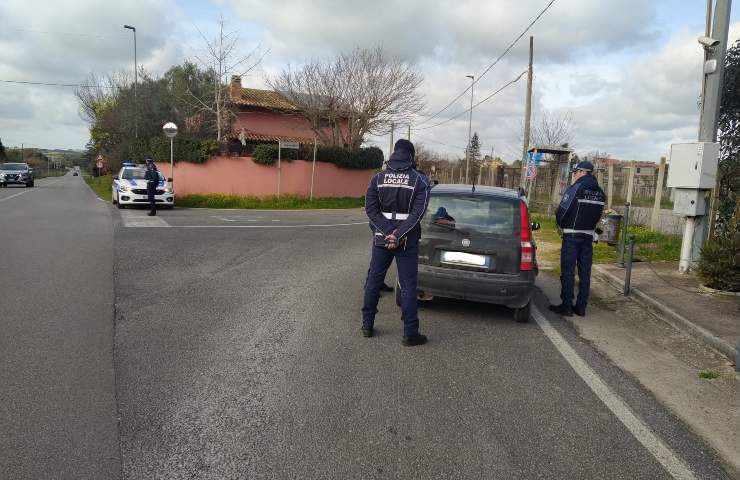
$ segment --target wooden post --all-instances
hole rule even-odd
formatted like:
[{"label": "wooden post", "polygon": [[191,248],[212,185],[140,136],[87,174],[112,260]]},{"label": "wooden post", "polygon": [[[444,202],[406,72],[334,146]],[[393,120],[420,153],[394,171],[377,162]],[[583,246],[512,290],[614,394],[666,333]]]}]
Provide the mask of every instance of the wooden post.
[{"label": "wooden post", "polygon": [[614,177],[614,168],[613,163],[609,160],[608,169],[607,192],[607,208],[610,209],[612,208],[613,195]]},{"label": "wooden post", "polygon": [[665,170],[666,159],[665,157],[661,157],[659,165],[658,176],[656,185],[655,190],[655,198],[654,205],[652,213],[651,222],[651,230],[655,231],[657,226],[659,215]]},{"label": "wooden post", "polygon": [[635,166],[635,162],[633,159],[630,163],[629,171],[630,170],[627,189],[626,202],[632,204],[632,199],[634,183],[634,179],[636,167]]}]

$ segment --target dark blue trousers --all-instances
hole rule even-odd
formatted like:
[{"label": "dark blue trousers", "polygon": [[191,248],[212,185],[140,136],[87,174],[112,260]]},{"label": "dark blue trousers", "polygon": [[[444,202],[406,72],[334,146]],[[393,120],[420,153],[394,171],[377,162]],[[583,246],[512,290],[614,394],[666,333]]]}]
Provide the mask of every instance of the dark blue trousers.
[{"label": "dark blue trousers", "polygon": [[401,303],[402,319],[404,323],[404,336],[413,336],[419,334],[419,323],[417,309],[418,246],[399,247],[395,250],[389,250],[382,247],[373,246],[371,260],[365,285],[364,300],[362,311],[363,323],[364,328],[373,328],[380,293],[380,289],[383,283],[388,269],[395,257],[398,271],[398,276],[401,287]]},{"label": "dark blue trousers", "polygon": [[575,285],[575,272],[577,267],[579,280],[579,288],[575,307],[585,309],[587,305],[590,287],[590,280],[593,251],[593,238],[589,236],[579,235],[569,235],[565,234],[563,238],[561,252],[561,298],[564,305],[572,305]]}]

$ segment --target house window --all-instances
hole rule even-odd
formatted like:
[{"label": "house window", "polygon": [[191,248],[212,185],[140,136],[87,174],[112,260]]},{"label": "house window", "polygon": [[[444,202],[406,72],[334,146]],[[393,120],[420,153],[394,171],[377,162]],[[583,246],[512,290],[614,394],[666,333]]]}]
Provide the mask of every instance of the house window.
[{"label": "house window", "polygon": [[636,173],[639,174],[641,170],[641,168],[639,167],[636,168]]}]

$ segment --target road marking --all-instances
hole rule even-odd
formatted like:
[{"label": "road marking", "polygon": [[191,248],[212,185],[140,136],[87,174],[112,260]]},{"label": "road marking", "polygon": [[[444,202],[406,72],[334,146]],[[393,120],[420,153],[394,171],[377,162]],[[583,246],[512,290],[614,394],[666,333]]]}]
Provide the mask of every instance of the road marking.
[{"label": "road marking", "polygon": [[614,393],[594,370],[589,367],[586,363],[549,322],[536,307],[532,306],[531,311],[532,316],[548,338],[575,371],[596,395],[623,424],[642,445],[650,452],[672,477],[678,480],[697,480],[688,466],[643,422],[639,419],[625,402],[618,395]]},{"label": "road marking", "polygon": [[[8,196],[9,197],[0,198],[0,203],[30,192],[35,190],[35,187],[31,189],[26,188],[26,189],[18,193]],[[61,181],[64,177],[61,178],[44,185],[42,186],[48,186],[52,185]]]},{"label": "road marking", "polygon": [[149,216],[141,210],[140,212],[129,210],[123,210],[120,212],[125,227],[133,228],[170,227],[170,226],[163,218],[156,216]]},{"label": "road marking", "polygon": [[218,216],[212,216],[212,218],[215,218],[222,221],[229,222],[234,222],[237,220],[229,219],[224,217]]},{"label": "road marking", "polygon": [[279,228],[304,228],[325,227],[323,228],[334,227],[352,226],[363,225],[367,225],[367,222],[359,222],[355,223],[324,224],[285,225],[167,225],[168,227],[175,228],[249,228],[253,229],[264,228],[270,228],[274,229]]}]

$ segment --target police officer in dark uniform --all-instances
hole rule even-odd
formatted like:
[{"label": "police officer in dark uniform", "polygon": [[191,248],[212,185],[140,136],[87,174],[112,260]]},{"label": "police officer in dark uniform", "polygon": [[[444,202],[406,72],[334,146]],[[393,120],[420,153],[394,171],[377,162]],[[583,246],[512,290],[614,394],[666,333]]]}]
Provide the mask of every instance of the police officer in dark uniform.
[{"label": "police officer in dark uniform", "polygon": [[145,179],[147,187],[147,193],[150,210],[148,214],[150,216],[156,216],[156,201],[155,197],[157,188],[159,184],[159,173],[155,164],[152,158],[148,157],[146,159],[146,166]]},{"label": "police officer in dark uniform", "polygon": [[416,171],[415,152],[413,144],[405,139],[400,139],[396,143],[384,170],[373,177],[368,186],[365,207],[373,237],[372,255],[365,287],[362,315],[362,332],[365,337],[372,337],[374,333],[373,327],[381,288],[387,271],[393,260],[396,261],[401,292],[401,307],[404,326],[403,344],[407,346],[426,344],[427,337],[419,333],[419,321],[417,313],[417,291],[418,245],[421,234],[420,222],[427,208],[429,197],[429,183],[425,176]]},{"label": "police officer in dark uniform", "polygon": [[[593,244],[596,227],[604,209],[605,195],[593,174],[593,166],[590,162],[582,161],[577,164],[574,170],[573,183],[564,193],[556,214],[556,222],[562,233],[561,262],[561,304],[548,307],[553,311],[564,316],[571,316],[575,313],[584,317],[589,296]],[[578,270],[579,290],[575,306],[573,302],[576,266]]]}]

